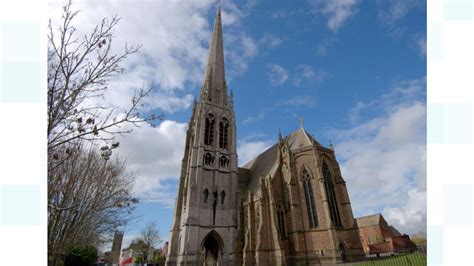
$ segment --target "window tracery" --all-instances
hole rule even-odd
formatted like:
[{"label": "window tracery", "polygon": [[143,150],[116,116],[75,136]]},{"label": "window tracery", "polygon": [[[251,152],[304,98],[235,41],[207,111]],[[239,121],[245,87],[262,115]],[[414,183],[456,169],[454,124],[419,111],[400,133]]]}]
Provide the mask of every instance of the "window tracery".
[{"label": "window tracery", "polygon": [[318,225],[317,218],[316,208],[314,202],[314,198],[311,180],[311,176],[306,168],[304,168],[302,172],[303,183],[305,198],[310,227],[313,228],[317,226]]},{"label": "window tracery", "polygon": [[207,145],[212,145],[214,136],[214,132],[215,118],[213,114],[209,113],[206,118],[205,123],[204,142]]},{"label": "window tracery", "polygon": [[227,119],[225,118],[223,118],[221,122],[219,124],[219,147],[223,149],[227,149],[228,145],[228,135],[229,123]]},{"label": "window tracery", "polygon": [[337,203],[334,187],[333,180],[328,166],[325,161],[324,163],[323,161],[322,170],[325,185],[326,195],[327,195],[330,212],[331,219],[334,225],[336,226],[340,226],[342,225],[340,216]]}]

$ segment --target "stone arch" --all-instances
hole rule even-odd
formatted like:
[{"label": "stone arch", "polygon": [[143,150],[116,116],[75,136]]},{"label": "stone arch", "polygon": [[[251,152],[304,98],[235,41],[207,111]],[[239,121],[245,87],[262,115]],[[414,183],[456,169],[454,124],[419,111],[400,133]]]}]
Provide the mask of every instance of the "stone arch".
[{"label": "stone arch", "polygon": [[314,178],[314,174],[312,172],[309,167],[308,167],[304,164],[303,164],[300,171],[300,175],[299,175],[301,179],[304,179],[304,172],[306,171],[310,178],[311,179],[313,179]]},{"label": "stone arch", "polygon": [[341,258],[342,262],[346,262],[347,259],[345,246],[341,241],[338,246],[338,248]]},{"label": "stone arch", "polygon": [[204,237],[201,244],[201,249],[200,247],[202,265],[209,266],[213,266],[222,265],[222,259],[224,248],[224,242],[219,234],[214,230],[212,230]]}]

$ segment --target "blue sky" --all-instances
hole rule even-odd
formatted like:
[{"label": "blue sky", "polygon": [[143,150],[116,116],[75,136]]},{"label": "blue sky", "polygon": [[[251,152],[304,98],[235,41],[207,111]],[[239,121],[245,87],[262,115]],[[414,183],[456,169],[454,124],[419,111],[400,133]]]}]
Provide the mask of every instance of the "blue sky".
[{"label": "blue sky", "polygon": [[[274,143],[280,127],[284,136],[299,127],[299,118],[303,116],[305,128],[325,146],[332,140],[350,196],[355,217],[381,212],[389,222],[405,233],[426,232],[426,4],[422,1],[396,0],[342,0],[274,1],[264,0],[230,1],[222,0],[222,7],[226,72],[228,87],[234,91],[237,126],[239,158],[242,164]],[[101,17],[117,14],[123,18],[116,30],[116,43],[141,43],[143,47],[140,53],[128,59],[124,66],[125,74],[110,84],[114,89],[109,93],[108,103],[119,107],[127,102],[133,88],[142,86],[156,89],[144,107],[144,112],[166,112],[165,120],[157,123],[156,127],[143,126],[121,140],[121,147],[116,154],[127,159],[131,170],[137,172],[138,179],[134,192],[143,198],[135,213],[140,217],[135,224],[126,227],[126,242],[135,237],[146,222],[157,221],[162,235],[166,239],[172,223],[174,199],[176,192],[180,163],[184,149],[185,128],[190,116],[193,97],[199,95],[216,7],[215,1],[124,1],[84,1],[76,5],[81,11],[79,23],[81,30],[86,31]],[[51,2],[52,17],[58,10],[59,2]]]}]

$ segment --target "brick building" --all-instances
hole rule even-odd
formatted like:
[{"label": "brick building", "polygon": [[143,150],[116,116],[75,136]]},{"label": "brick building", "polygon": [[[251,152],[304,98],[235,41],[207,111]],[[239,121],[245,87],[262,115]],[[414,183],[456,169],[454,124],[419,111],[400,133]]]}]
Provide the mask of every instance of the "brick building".
[{"label": "brick building", "polygon": [[392,253],[412,249],[416,246],[410,239],[408,235],[403,235],[395,228],[387,223],[387,222],[381,214],[372,215],[356,218],[357,224],[359,228],[360,239],[361,239],[364,251],[367,255],[381,253]]}]

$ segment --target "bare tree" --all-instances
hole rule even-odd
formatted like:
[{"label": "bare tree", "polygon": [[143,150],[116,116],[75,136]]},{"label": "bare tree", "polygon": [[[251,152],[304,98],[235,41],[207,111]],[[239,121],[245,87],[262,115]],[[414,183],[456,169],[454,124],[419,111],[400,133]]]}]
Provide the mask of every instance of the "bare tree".
[{"label": "bare tree", "polygon": [[138,124],[151,121],[161,118],[161,115],[150,114],[142,118],[138,112],[142,100],[150,92],[143,89],[136,91],[128,108],[121,110],[103,105],[104,94],[108,89],[107,83],[112,78],[122,73],[123,69],[120,65],[124,59],[138,51],[139,46],[126,46],[121,54],[113,54],[112,49],[113,35],[115,27],[120,20],[117,16],[102,19],[101,23],[94,28],[90,34],[78,37],[77,29],[72,23],[80,11],[71,11],[71,1],[63,8],[62,23],[57,29],[53,27],[51,19],[49,23],[48,46],[48,93],[47,97],[48,109],[48,125],[47,129],[48,141],[48,152],[52,152],[60,146],[77,139],[93,140],[107,138],[107,133],[113,134],[130,132],[130,128],[126,129],[121,125],[126,124],[140,125]]},{"label": "bare tree", "polygon": [[112,48],[114,29],[120,20],[117,16],[103,19],[89,34],[78,36],[78,31],[73,22],[80,11],[72,11],[70,0],[63,8],[61,23],[56,28],[50,20],[48,38],[48,72],[47,79],[48,87],[47,102],[48,124],[47,128],[48,146],[48,240],[49,264],[58,265],[68,248],[87,245],[98,246],[108,240],[115,230],[130,220],[130,215],[139,200],[130,194],[135,177],[127,173],[124,161],[104,161],[97,149],[98,141],[111,139],[116,135],[130,132],[134,127],[163,117],[153,114],[142,116],[138,112],[143,99],[151,92],[143,89],[136,90],[127,108],[121,109],[104,104],[109,81],[123,72],[121,64],[128,56],[137,52],[140,46],[126,46],[121,53],[115,54]]},{"label": "bare tree", "polygon": [[149,258],[157,244],[161,243],[161,237],[158,230],[156,222],[147,223],[140,233],[140,236],[134,239],[128,248],[132,248],[138,252],[144,263],[150,262]]},{"label": "bare tree", "polygon": [[94,246],[99,246],[106,241],[110,240],[109,238],[118,228],[125,225],[129,220],[135,205],[139,200],[131,195],[131,188],[134,176],[126,172],[125,163],[118,159],[108,162],[104,161],[96,150],[92,148],[87,149],[83,148],[72,153],[70,158],[49,173],[48,186],[48,250],[54,261],[53,266],[63,256],[69,247],[89,245]]}]

